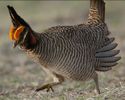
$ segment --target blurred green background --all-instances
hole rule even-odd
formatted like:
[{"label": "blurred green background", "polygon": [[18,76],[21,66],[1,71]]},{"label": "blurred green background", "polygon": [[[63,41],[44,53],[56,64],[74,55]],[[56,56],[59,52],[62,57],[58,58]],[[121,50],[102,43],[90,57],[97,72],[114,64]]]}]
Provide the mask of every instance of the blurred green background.
[{"label": "blurred green background", "polygon": [[11,23],[8,11],[6,6],[9,5],[13,6],[21,17],[25,19],[35,31],[40,32],[50,27],[58,25],[71,25],[83,23],[87,19],[89,8],[89,1],[33,1],[9,1],[0,1],[0,100],[125,100],[125,61],[124,63],[125,57],[125,1],[110,1],[106,0],[106,22],[108,25],[110,32],[111,30],[112,35],[116,37],[116,40],[119,44],[118,48],[121,50],[122,59],[116,67],[111,71],[104,73],[99,73],[100,88],[103,94],[97,95],[94,92],[94,85],[92,81],[90,81],[83,83],[72,82],[72,84],[69,82],[64,83],[63,85],[57,86],[54,93],[47,93],[44,91],[35,94],[32,88],[43,82],[44,78],[45,78],[45,74],[42,70],[39,64],[34,63],[20,50],[18,48],[14,49],[12,47],[12,43],[8,37],[9,28]]}]

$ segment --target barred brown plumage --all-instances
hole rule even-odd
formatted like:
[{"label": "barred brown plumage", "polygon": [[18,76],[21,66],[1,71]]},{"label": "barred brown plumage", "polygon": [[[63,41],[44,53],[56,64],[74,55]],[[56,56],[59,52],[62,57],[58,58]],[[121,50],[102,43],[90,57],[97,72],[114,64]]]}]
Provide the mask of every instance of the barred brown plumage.
[{"label": "barred brown plumage", "polygon": [[107,71],[117,64],[117,60],[118,61],[122,58],[115,55],[119,54],[119,50],[113,50],[117,47],[117,43],[113,43],[114,41],[114,37],[109,38],[110,33],[107,26],[105,22],[105,4],[103,0],[90,0],[90,7],[89,16],[87,22],[82,24],[70,26],[58,26],[52,27],[46,30],[40,34],[33,31],[27,23],[19,16],[18,16],[13,7],[8,6],[10,14],[13,24],[15,28],[19,27],[21,25],[25,26],[25,28],[21,34],[20,32],[20,36],[18,41],[15,41],[15,46],[18,45],[31,57],[36,61],[42,65],[44,70],[53,77],[53,83],[47,84],[35,90],[38,91],[47,88],[47,91],[52,88],[52,86],[62,83],[66,78],[79,81],[83,81],[91,79],[94,79],[96,86],[97,92],[100,93],[98,82],[98,76],[96,72],[97,71]]}]

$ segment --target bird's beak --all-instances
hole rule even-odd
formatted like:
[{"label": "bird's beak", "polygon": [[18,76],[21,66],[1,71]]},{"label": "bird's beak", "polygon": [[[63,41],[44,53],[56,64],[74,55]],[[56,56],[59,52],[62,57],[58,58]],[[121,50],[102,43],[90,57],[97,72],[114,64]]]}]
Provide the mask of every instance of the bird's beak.
[{"label": "bird's beak", "polygon": [[15,41],[13,45],[13,48],[17,47],[18,44],[19,46],[19,42]]},{"label": "bird's beak", "polygon": [[[10,17],[13,25],[12,26],[10,29],[9,36],[10,34],[10,39],[12,40],[16,40],[14,38],[14,31],[18,28],[20,24],[17,19],[17,15],[18,16],[16,12],[13,7],[12,7],[8,5],[7,7],[9,11]],[[14,48],[20,43],[18,41],[15,41],[13,46]]]},{"label": "bird's beak", "polygon": [[8,5],[7,7],[9,11],[10,17],[13,25],[12,26],[10,29],[9,35],[10,39],[14,41],[14,47],[13,45],[14,49],[17,45],[19,45],[21,41],[20,37],[20,33],[24,31],[25,27],[24,25],[21,25],[25,23],[23,19],[17,14],[14,8]]},{"label": "bird's beak", "polygon": [[30,28],[30,27],[26,21],[18,15],[14,8],[13,7],[8,5],[7,7],[9,11],[10,17],[13,25],[12,26],[10,29],[9,35],[10,39],[14,41],[14,47],[13,45],[14,48],[18,45],[24,40],[23,36],[25,35],[23,34],[21,35],[22,32],[25,33],[24,31],[26,31],[26,28]]},{"label": "bird's beak", "polygon": [[22,40],[20,38],[19,40],[14,42],[13,47],[14,48],[18,46],[21,42]]}]

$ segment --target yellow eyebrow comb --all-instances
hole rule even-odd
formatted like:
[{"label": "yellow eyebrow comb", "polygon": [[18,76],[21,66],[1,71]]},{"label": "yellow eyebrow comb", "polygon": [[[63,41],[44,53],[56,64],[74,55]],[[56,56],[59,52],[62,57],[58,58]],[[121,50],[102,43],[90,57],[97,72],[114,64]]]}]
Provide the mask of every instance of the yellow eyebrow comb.
[{"label": "yellow eyebrow comb", "polygon": [[20,33],[24,30],[25,27],[24,26],[20,26],[15,30],[13,26],[12,25],[10,29],[9,36],[10,40],[19,40]]}]

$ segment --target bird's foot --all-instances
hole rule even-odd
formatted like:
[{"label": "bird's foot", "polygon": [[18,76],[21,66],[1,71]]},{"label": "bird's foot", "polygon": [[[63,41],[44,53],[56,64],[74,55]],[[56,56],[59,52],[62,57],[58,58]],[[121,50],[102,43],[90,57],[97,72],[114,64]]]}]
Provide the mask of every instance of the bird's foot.
[{"label": "bird's foot", "polygon": [[46,89],[47,92],[51,91],[54,92],[54,89],[52,88],[53,84],[49,83],[51,84],[46,84],[41,87],[39,87],[34,91],[38,92],[42,90]]}]

